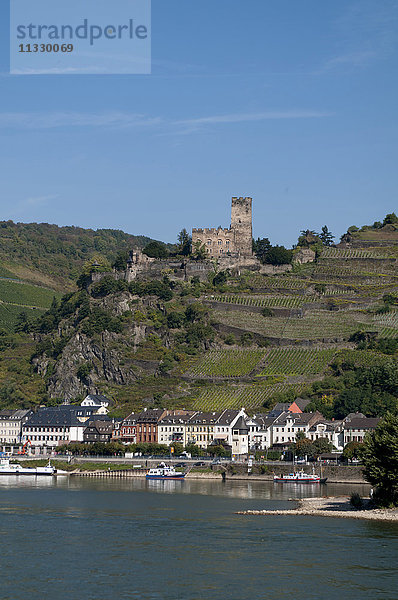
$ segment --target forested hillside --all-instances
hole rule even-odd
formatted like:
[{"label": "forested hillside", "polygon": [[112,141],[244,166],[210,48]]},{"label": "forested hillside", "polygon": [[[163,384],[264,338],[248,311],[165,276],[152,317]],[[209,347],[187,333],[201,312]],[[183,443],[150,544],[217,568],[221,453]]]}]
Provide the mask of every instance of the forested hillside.
[{"label": "forested hillside", "polygon": [[[104,393],[115,400],[114,415],[126,415],[130,410],[153,406],[182,407],[206,410],[243,407],[252,412],[263,411],[275,403],[303,396],[311,400],[310,409],[321,411],[327,418],[339,418],[350,412],[360,411],[369,416],[380,416],[388,412],[397,412],[398,382],[398,231],[393,223],[365,228],[351,228],[341,244],[331,245],[331,238],[305,234],[300,242],[314,248],[315,262],[303,265],[295,264],[290,272],[270,276],[251,270],[243,270],[238,274],[220,270],[215,262],[206,282],[196,277],[185,281],[174,276],[173,269],[163,268],[159,279],[117,281],[110,275],[88,287],[84,278],[79,279],[79,288],[61,296],[37,287],[23,294],[10,285],[3,293],[20,304],[32,298],[42,307],[37,319],[20,316],[15,324],[2,334],[0,356],[0,407],[78,401],[87,393]],[[114,253],[101,247],[101,253],[112,263],[120,249],[115,242],[113,238]],[[194,257],[180,256],[181,260],[199,260]]]},{"label": "forested hillside", "polygon": [[85,261],[98,254],[111,262],[120,251],[127,250],[133,247],[143,248],[151,239],[147,237],[130,235],[119,230],[105,229],[94,230],[71,226],[65,227],[44,223],[15,223],[11,221],[1,221],[0,226],[0,277],[9,277],[18,278],[61,290],[72,289]]}]

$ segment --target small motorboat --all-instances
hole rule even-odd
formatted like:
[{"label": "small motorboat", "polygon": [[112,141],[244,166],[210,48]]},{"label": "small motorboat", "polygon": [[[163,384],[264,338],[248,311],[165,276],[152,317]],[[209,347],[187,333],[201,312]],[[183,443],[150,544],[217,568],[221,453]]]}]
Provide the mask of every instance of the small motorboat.
[{"label": "small motorboat", "polygon": [[305,473],[304,471],[300,471],[291,473],[288,474],[274,475],[274,482],[281,483],[325,483],[328,478],[322,478],[318,475]]},{"label": "small motorboat", "polygon": [[183,480],[187,473],[181,472],[175,470],[173,466],[166,465],[163,461],[156,467],[149,470],[146,474],[146,479],[153,480]]},{"label": "small motorboat", "polygon": [[11,463],[9,458],[0,458],[0,475],[26,475],[43,476],[64,475],[68,475],[67,471],[59,470],[52,466],[50,460],[48,461],[47,465],[43,466],[33,467],[25,467],[17,463]]}]

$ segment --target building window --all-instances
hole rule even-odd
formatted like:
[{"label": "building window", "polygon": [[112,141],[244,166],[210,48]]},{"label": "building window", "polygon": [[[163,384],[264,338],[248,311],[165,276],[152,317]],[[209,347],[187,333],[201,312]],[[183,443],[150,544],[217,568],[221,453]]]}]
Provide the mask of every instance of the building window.
[{"label": "building window", "polygon": [[221,241],[219,238],[218,243],[219,246],[222,245],[222,239]]},{"label": "building window", "polygon": [[210,245],[208,246],[212,245],[212,240],[208,239],[207,241],[207,245]]}]

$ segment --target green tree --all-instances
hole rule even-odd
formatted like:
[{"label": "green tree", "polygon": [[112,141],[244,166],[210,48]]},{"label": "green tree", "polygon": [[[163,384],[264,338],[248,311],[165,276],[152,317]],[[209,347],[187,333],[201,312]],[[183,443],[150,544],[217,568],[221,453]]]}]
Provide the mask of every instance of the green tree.
[{"label": "green tree", "polygon": [[379,423],[375,430],[365,436],[363,448],[361,453],[364,466],[364,472],[366,480],[376,487],[376,495],[377,501],[386,506],[392,505],[398,506],[398,415],[387,414]]},{"label": "green tree", "polygon": [[200,242],[200,240],[197,240],[194,245],[193,250],[193,257],[197,260],[204,260],[206,257],[206,250],[205,245]]},{"label": "green tree", "polygon": [[321,437],[313,441],[314,453],[315,458],[321,454],[330,452],[333,450],[333,446],[331,442],[326,438],[325,437]]},{"label": "green tree", "polygon": [[384,219],[383,221],[383,225],[392,224],[397,224],[398,222],[398,216],[393,212],[394,213],[387,214]]},{"label": "green tree", "polygon": [[192,239],[188,232],[184,227],[179,233],[178,236],[178,249],[179,253],[185,256],[188,256],[191,252]]},{"label": "green tree", "polygon": [[194,444],[188,444],[185,448],[186,452],[191,454],[192,457],[196,457],[201,455],[203,451],[202,450],[200,447]]},{"label": "green tree", "polygon": [[258,259],[264,264],[265,262],[265,258],[268,252],[272,246],[268,238],[257,238],[257,240],[253,239],[252,246],[253,252]]},{"label": "green tree", "polygon": [[357,459],[361,456],[361,451],[363,447],[363,443],[354,441],[350,441],[352,442],[347,443],[343,450],[342,457],[348,460]]},{"label": "green tree", "polygon": [[324,245],[327,246],[331,246],[333,242],[334,237],[332,233],[331,233],[326,225],[324,226],[323,226],[320,235],[319,233],[319,237]]},{"label": "green tree", "polygon": [[144,247],[142,252],[149,257],[154,258],[167,258],[169,254],[166,245],[161,242],[156,241],[152,241]]},{"label": "green tree", "polygon": [[93,367],[91,363],[87,362],[79,366],[76,373],[77,377],[81,380],[85,380],[87,378],[91,371]]},{"label": "green tree", "polygon": [[295,453],[297,457],[313,456],[314,452],[314,448],[313,444],[311,440],[305,437],[302,437],[298,439],[296,437],[296,442],[293,446]]},{"label": "green tree", "polygon": [[15,333],[16,332],[25,332],[25,333],[29,331],[29,323],[28,319],[27,314],[25,311],[21,311],[17,316],[16,321],[14,328]]},{"label": "green tree", "polygon": [[265,263],[275,265],[290,264],[292,262],[293,252],[294,251],[286,249],[284,246],[277,245],[270,248],[265,257]]},{"label": "green tree", "polygon": [[117,271],[124,271],[126,270],[127,260],[128,255],[126,251],[122,252],[119,252],[116,258],[112,264],[112,268],[113,268]]},{"label": "green tree", "polygon": [[178,456],[181,455],[184,449],[184,447],[182,443],[178,442],[171,442],[170,445],[170,449],[173,448],[174,450],[174,456]]}]

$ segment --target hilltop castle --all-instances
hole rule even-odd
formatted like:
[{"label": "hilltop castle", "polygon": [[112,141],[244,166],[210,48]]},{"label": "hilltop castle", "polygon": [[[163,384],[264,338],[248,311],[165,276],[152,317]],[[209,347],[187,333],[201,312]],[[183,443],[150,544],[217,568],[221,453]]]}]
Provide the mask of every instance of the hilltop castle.
[{"label": "hilltop castle", "polygon": [[231,208],[231,224],[229,229],[225,228],[192,228],[192,242],[193,248],[198,243],[206,248],[206,254],[210,257],[237,256],[243,256],[248,257],[252,256],[252,197],[233,197]]}]

